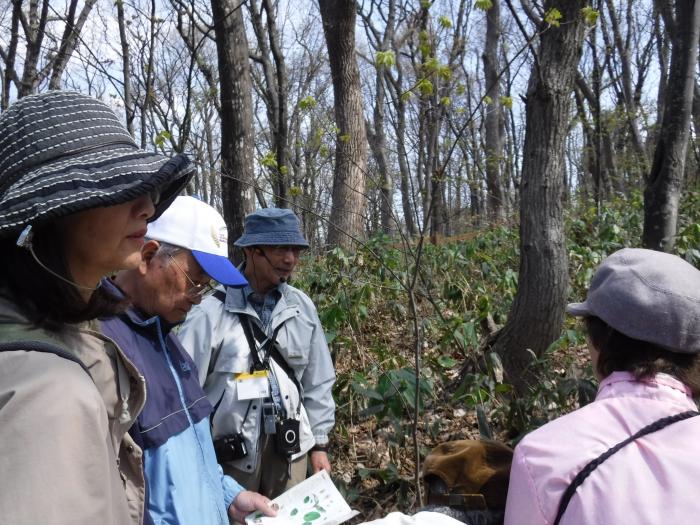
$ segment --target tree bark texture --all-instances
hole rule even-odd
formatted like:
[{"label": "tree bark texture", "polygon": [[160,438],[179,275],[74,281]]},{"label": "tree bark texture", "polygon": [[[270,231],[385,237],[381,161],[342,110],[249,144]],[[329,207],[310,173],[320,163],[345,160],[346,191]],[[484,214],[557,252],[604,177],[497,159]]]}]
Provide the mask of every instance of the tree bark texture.
[{"label": "tree bark texture", "polygon": [[44,0],[41,11],[38,10],[38,2],[30,2],[28,16],[26,16],[20,9],[20,21],[24,31],[26,40],[26,51],[23,72],[19,92],[19,98],[32,94],[36,88],[40,80],[38,69],[37,70],[44,37],[48,14],[49,4],[48,0]]},{"label": "tree bark texture", "polygon": [[[288,183],[288,123],[289,119],[287,102],[288,98],[288,82],[286,66],[280,43],[280,37],[276,22],[276,11],[270,0],[262,0],[262,5],[258,7],[257,2],[252,0],[249,5],[253,27],[258,43],[260,53],[256,59],[262,66],[265,82],[265,90],[263,99],[265,103],[275,157],[275,166],[270,168],[275,206],[287,208],[290,204],[287,193]],[[262,14],[265,10],[267,25],[263,24]]]},{"label": "tree bark texture", "polygon": [[245,215],[253,210],[253,137],[252,90],[249,61],[249,52],[242,12],[238,0],[211,0],[214,22],[220,81],[221,119],[221,177],[223,213],[228,229],[229,252],[235,262],[240,262],[242,254],[234,251],[233,242],[242,234]]},{"label": "tree bark texture", "polygon": [[645,214],[642,243],[646,248],[670,252],[674,247],[677,224],[678,209],[684,174],[689,135],[689,129],[695,82],[696,63],[698,56],[698,40],[700,32],[700,2],[692,0],[676,0],[675,26],[668,85],[666,91],[665,109],[650,175],[644,195]]},{"label": "tree bark texture", "polygon": [[400,89],[396,89],[396,130],[397,152],[397,160],[399,168],[401,197],[402,208],[406,232],[409,237],[414,237],[417,233],[416,222],[414,219],[414,209],[412,202],[413,189],[410,178],[410,174],[407,160],[406,143],[406,129],[405,104],[401,98]]},{"label": "tree bark texture", "polygon": [[19,23],[21,15],[21,6],[19,2],[14,2],[11,21],[10,38],[8,47],[6,52],[2,57],[5,64],[2,91],[2,97],[0,101],[0,111],[5,111],[9,106],[10,90],[13,83],[19,89],[20,81],[15,69],[15,65],[17,49],[19,38]]},{"label": "tree bark texture", "polygon": [[352,237],[362,236],[364,222],[366,171],[366,136],[364,124],[363,107],[359,70],[355,53],[355,33],[356,3],[351,0],[320,0],[319,4],[333,82],[335,116],[338,129],[330,222],[328,230],[327,242],[328,246],[338,246],[350,251],[352,244]]},{"label": "tree bark texture", "polygon": [[571,115],[571,103],[575,77],[582,50],[584,23],[581,11],[585,4],[584,0],[562,2],[547,0],[545,10],[556,6],[563,15],[561,26],[543,28],[537,60],[533,66],[526,99],[526,133],[524,146],[521,191],[520,234],[520,263],[518,289],[507,321],[493,347],[502,357],[507,376],[518,392],[525,392],[537,379],[532,364],[532,355],[540,356],[560,334],[567,294],[568,269],[563,216],[564,190],[564,146]]},{"label": "tree bark texture", "polygon": [[503,135],[500,124],[502,115],[502,108],[500,100],[500,81],[498,55],[498,46],[501,34],[500,21],[500,0],[492,0],[492,7],[486,12],[487,20],[486,42],[482,58],[484,66],[486,93],[490,101],[486,108],[485,123],[486,180],[488,191],[488,199],[489,213],[492,220],[497,220],[503,218],[503,196],[501,171],[500,167],[504,153],[503,142]]},{"label": "tree bark texture", "polygon": [[[376,94],[374,102],[373,121],[372,126],[366,121],[366,131],[369,145],[376,163],[378,173],[375,174],[375,183],[378,187],[379,213],[382,233],[389,234],[393,231],[392,224],[396,219],[393,212],[393,198],[394,184],[390,170],[386,134],[386,119],[385,115],[386,98],[392,82],[391,71],[382,65],[376,65]],[[395,36],[396,10],[396,0],[390,0],[387,7],[385,31],[381,35],[374,27],[370,17],[364,20],[368,35],[374,35],[375,45],[376,52],[386,52],[393,43]]]},{"label": "tree bark texture", "polygon": [[76,23],[75,14],[77,6],[77,1],[70,2],[67,20],[63,37],[58,51],[53,60],[53,69],[49,83],[49,89],[60,89],[61,85],[61,78],[67,64],[77,44],[80,33],[96,1],[97,0],[87,0],[84,4]]},{"label": "tree bark texture", "polygon": [[[395,79],[388,73],[386,77],[387,85],[391,85],[392,100],[395,108],[395,120],[394,125],[397,153],[397,160],[399,171],[402,210],[406,233],[410,237],[415,236],[417,232],[414,208],[412,201],[413,189],[410,178],[410,173],[407,160],[406,141],[406,105],[402,95],[404,91],[403,80],[403,70],[401,61],[397,60],[395,65],[396,73]],[[400,48],[395,38],[391,38],[391,43],[395,56],[400,56]]]},{"label": "tree bark texture", "polygon": [[156,15],[156,4],[155,0],[150,0],[149,25],[149,44],[140,52],[145,55],[144,74],[144,83],[143,90],[144,94],[140,109],[140,147],[144,150],[147,146],[149,132],[148,125],[148,116],[154,106],[155,100],[155,93],[154,88],[155,80],[154,63],[155,59],[156,31],[155,25]]},{"label": "tree bark texture", "polygon": [[[616,8],[617,3],[612,0],[605,0],[612,28],[614,45],[618,53],[617,55],[622,73],[619,75],[621,102],[624,108],[634,152],[637,158],[637,169],[645,172],[648,168],[647,155],[637,121],[637,116],[639,109],[639,101],[636,99],[632,81],[632,67],[630,53],[630,37],[623,38]],[[628,0],[625,6],[627,19],[631,19],[632,0]]]},{"label": "tree bark texture", "polygon": [[373,116],[373,125],[366,124],[366,131],[369,145],[377,166],[376,182],[379,187],[379,204],[381,227],[382,233],[389,234],[392,230],[392,204],[393,186],[387,158],[387,143],[385,133],[385,102],[384,79],[384,72],[380,67],[376,73],[376,95]]},{"label": "tree bark texture", "polygon": [[131,76],[131,61],[126,29],[126,21],[123,1],[117,1],[116,6],[122,56],[122,71],[124,88],[123,91],[123,97],[126,116],[126,126],[129,133],[134,136],[134,126],[135,108],[133,102],[133,96],[131,86],[132,81]]}]

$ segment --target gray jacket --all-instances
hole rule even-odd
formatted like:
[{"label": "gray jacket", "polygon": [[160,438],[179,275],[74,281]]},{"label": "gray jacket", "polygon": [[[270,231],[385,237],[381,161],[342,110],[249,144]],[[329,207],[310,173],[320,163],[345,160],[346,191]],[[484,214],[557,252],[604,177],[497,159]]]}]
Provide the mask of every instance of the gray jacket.
[{"label": "gray jacket", "polygon": [[[248,452],[247,457],[233,462],[233,466],[245,472],[256,468],[259,458],[259,437],[262,430],[262,400],[238,400],[237,389],[234,374],[250,372],[253,361],[248,343],[238,315],[251,316],[256,323],[260,321],[253,307],[247,303],[240,290],[228,289],[225,302],[214,296],[207,297],[189,313],[178,334],[181,343],[190,354],[198,367],[200,381],[212,404],[218,406],[212,420],[214,438],[240,432],[245,439]],[[302,388],[302,406],[299,408],[299,391],[294,383],[281,368],[271,360],[272,372],[277,379],[287,414],[299,414],[301,450],[292,460],[306,453],[315,444],[326,444],[334,423],[335,404],[331,394],[335,374],[322,327],[315,306],[307,295],[284,282],[278,287],[281,296],[273,311],[268,331],[269,336],[281,324],[276,338],[282,356],[291,368]]]}]

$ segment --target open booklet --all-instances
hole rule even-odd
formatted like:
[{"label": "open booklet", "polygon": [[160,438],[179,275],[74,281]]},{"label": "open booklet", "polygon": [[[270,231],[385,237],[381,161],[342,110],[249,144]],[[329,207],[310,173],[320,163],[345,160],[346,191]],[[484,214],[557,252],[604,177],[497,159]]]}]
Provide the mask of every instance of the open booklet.
[{"label": "open booklet", "polygon": [[258,512],[254,512],[246,517],[246,525],[337,525],[342,523],[358,514],[350,508],[333,483],[329,475],[325,470],[322,470],[287,491],[273,500],[280,506],[276,517],[267,517]]}]

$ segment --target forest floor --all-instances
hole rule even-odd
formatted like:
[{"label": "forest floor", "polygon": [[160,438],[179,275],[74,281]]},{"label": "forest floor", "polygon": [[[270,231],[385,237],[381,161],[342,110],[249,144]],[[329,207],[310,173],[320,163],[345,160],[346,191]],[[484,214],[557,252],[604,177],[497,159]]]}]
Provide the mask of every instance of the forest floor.
[{"label": "forest floor", "polygon": [[[350,523],[355,524],[379,518],[393,511],[400,511],[410,514],[418,510],[419,506],[415,489],[415,456],[413,452],[413,439],[410,426],[406,427],[407,434],[404,451],[396,451],[391,438],[393,430],[387,426],[378,426],[376,418],[370,417],[347,426],[347,438],[335,438],[331,449],[334,478],[342,482],[349,490],[348,498],[353,508],[362,513]],[[426,453],[439,444],[448,441],[480,438],[476,410],[449,401],[444,403],[436,403],[425,411],[423,421],[432,422],[439,421],[440,432],[434,435],[421,429],[416,433],[422,454]],[[551,365],[554,372],[564,376],[573,363],[581,370],[586,370],[589,358],[585,344],[562,349],[552,353]],[[361,472],[365,469],[380,473],[388,470],[390,465],[401,464],[399,475],[401,482],[389,478],[385,483],[380,476],[367,476],[362,479]],[[494,428],[494,438],[508,444],[512,443],[506,428]],[[346,367],[353,366],[351,361],[339,364],[339,373]],[[449,400],[449,394],[442,397]],[[402,455],[398,459],[397,452]]]},{"label": "forest floor", "polygon": [[[567,316],[560,337],[533,362],[541,378],[530,392],[516,396],[503,376],[503,367],[495,354],[483,352],[483,340],[506,323],[518,287],[519,257],[518,227],[505,223],[432,244],[422,244],[422,251],[404,249],[387,238],[372,239],[350,254],[336,249],[320,257],[305,259],[295,279],[316,304],[336,363],[336,424],[329,448],[334,480],[350,505],[362,513],[352,523],[372,520],[397,510],[411,514],[419,509],[416,456],[422,461],[436,445],[448,441],[489,436],[512,447],[523,434],[592,400],[597,390],[580,325]],[[640,191],[599,208],[586,201],[567,212],[565,237],[569,263],[568,302],[583,299],[596,267],[609,254],[625,246],[638,246],[643,222],[643,199]],[[700,192],[686,193],[679,218],[676,253],[700,268]],[[467,370],[461,382],[463,363],[480,364]],[[416,350],[420,353],[419,377],[416,382]],[[414,428],[416,398],[422,405]],[[415,349],[416,333],[420,336],[420,348]]]}]

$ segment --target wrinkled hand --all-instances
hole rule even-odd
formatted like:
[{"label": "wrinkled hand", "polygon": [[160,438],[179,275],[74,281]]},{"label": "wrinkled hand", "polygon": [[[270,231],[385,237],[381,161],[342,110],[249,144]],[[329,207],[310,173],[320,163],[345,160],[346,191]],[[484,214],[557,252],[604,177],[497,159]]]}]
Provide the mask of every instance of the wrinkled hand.
[{"label": "wrinkled hand", "polygon": [[323,469],[325,469],[330,475],[331,471],[331,465],[329,461],[327,453],[322,451],[312,451],[310,456],[310,460],[313,472],[316,473]]},{"label": "wrinkled hand", "polygon": [[270,501],[270,499],[256,492],[248,491],[243,491],[239,493],[230,506],[228,510],[229,517],[237,523],[244,523],[247,515],[254,511],[259,511],[268,516],[276,516],[278,508],[277,504]]}]

